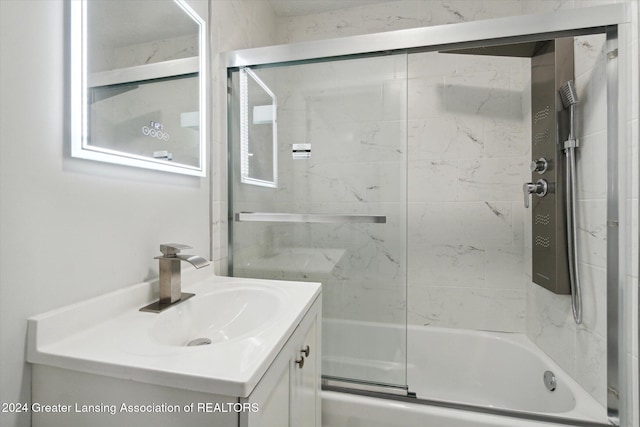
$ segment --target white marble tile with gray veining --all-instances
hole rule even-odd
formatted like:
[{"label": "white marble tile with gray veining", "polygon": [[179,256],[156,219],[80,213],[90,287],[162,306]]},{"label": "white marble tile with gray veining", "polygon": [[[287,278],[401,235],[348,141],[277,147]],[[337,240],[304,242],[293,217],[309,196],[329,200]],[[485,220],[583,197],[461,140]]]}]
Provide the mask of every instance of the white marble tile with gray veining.
[{"label": "white marble tile with gray veining", "polygon": [[[296,163],[311,165],[323,163],[372,163],[396,161],[399,166],[407,152],[404,142],[406,138],[406,125],[401,121],[369,121],[367,122],[354,122],[338,123],[330,127],[307,129],[305,140],[299,141],[311,144],[311,158],[307,160],[295,160]],[[283,153],[287,160],[292,159],[291,151]]]},{"label": "white marble tile with gray veining", "polygon": [[522,171],[524,167],[524,159],[520,157],[510,158],[482,158],[474,160],[458,160],[459,174],[458,182],[459,200],[470,201],[497,200],[504,201],[511,201],[522,200]]},{"label": "white marble tile with gray veining", "polygon": [[511,245],[513,238],[511,210],[511,203],[507,202],[467,202],[449,203],[446,207],[447,211],[445,224],[445,228],[449,237],[449,244],[458,245],[466,245],[481,248]]},{"label": "white marble tile with gray veining", "polygon": [[456,161],[436,160],[420,160],[416,161],[409,161],[408,166],[408,182],[409,200],[416,202],[441,201],[453,201],[458,199],[458,169]]},{"label": "white marble tile with gray veining", "polygon": [[[409,137],[412,141],[412,147],[416,147],[417,159],[434,159],[443,160],[481,157],[485,150],[485,144],[483,136],[483,122],[473,117],[461,117],[446,116],[426,118],[409,122]],[[412,160],[416,159],[413,155]]]},{"label": "white marble tile with gray veining", "polygon": [[606,271],[607,270],[582,263],[579,266],[579,273],[582,295],[582,324],[576,327],[579,330],[587,330],[595,333],[601,336],[606,336],[607,332],[606,330],[607,324],[606,316],[607,310],[607,294]]},{"label": "white marble tile with gray veining", "polygon": [[525,286],[524,263],[524,252],[522,247],[504,246],[506,247],[490,247],[486,249],[485,262],[486,286],[487,288],[520,290],[524,291]]},{"label": "white marble tile with gray veining", "polygon": [[576,37],[574,39],[574,61],[575,75],[579,76],[585,73],[591,72],[593,68],[604,65],[605,58],[606,36],[603,34],[596,34],[592,35],[587,35]]},{"label": "white marble tile with gray veining", "polygon": [[434,245],[418,243],[412,246],[412,251],[408,254],[409,276],[416,286],[442,286],[482,288],[485,284],[485,249],[467,245]]},{"label": "white marble tile with gray veining", "polygon": [[194,33],[191,35],[182,36],[125,46],[115,49],[113,60],[113,64],[114,68],[122,68],[161,62],[171,60],[198,56],[198,27],[194,22]]},{"label": "white marble tile with gray veining", "polygon": [[434,52],[426,52],[422,53],[413,53],[408,56],[408,61],[407,74],[409,79],[431,78],[457,74],[458,64],[462,55],[449,54]]},{"label": "white marble tile with gray veining", "polygon": [[511,89],[509,76],[496,71],[481,71],[470,74],[464,74],[445,77],[445,108],[447,113],[465,115],[478,116],[489,119],[498,119],[516,121],[522,121],[522,91]]},{"label": "white marble tile with gray veining", "polygon": [[425,288],[410,286],[408,297],[408,323],[413,324],[482,330],[490,330],[520,332],[524,331],[524,296],[522,291],[431,287]]},{"label": "white marble tile with gray veining", "polygon": [[459,297],[460,290],[456,288],[421,287],[413,285],[410,281],[408,292],[408,302],[407,311],[409,324],[430,325],[448,327],[459,327],[457,315],[463,308],[462,302]]},{"label": "white marble tile with gray veining", "polygon": [[583,137],[591,135],[597,132],[602,132],[607,130],[607,113],[606,76],[606,63],[604,53],[601,53],[594,64],[592,68],[585,70],[579,75],[576,71],[575,85],[577,94],[579,99],[578,110],[578,136]]},{"label": "white marble tile with gray veining", "polygon": [[594,201],[578,201],[578,208],[577,224],[578,232],[578,251],[579,261],[597,267],[606,268],[606,262],[607,246],[606,248],[607,230],[606,222],[607,220],[606,200],[596,200]]},{"label": "white marble tile with gray veining", "polygon": [[423,119],[427,117],[440,117],[446,112],[445,99],[444,76],[430,76],[424,78],[408,80],[408,119]]},{"label": "white marble tile with gray veining", "polygon": [[528,142],[527,134],[529,133],[522,123],[508,120],[494,119],[485,120],[483,128],[484,132],[483,140],[484,150],[484,157],[522,157],[525,153],[525,148]]},{"label": "white marble tile with gray veining", "polygon": [[425,244],[444,245],[450,242],[449,233],[445,226],[447,218],[447,202],[429,202],[425,203],[408,203],[408,234],[407,234],[409,253],[411,253],[418,247]]},{"label": "white marble tile with gray veining", "polygon": [[576,334],[576,378],[578,383],[604,407],[607,405],[607,342],[605,338],[588,330],[583,329],[579,329]]},{"label": "white marble tile with gray veining", "polygon": [[403,172],[397,162],[375,163],[351,162],[347,163],[321,164],[313,164],[302,170],[294,171],[294,181],[301,184],[293,187],[293,199],[300,202],[359,202],[364,204],[375,202],[392,202],[400,200],[402,185]]},{"label": "white marble tile with gray veining", "polygon": [[[527,333],[528,337],[563,368],[568,373],[573,376],[576,376],[575,363],[576,354],[575,341],[575,329],[573,326],[570,307],[565,310],[558,311],[552,308],[553,304],[546,304],[542,301],[536,301],[533,305],[530,297],[532,293],[527,293],[527,300],[526,314],[527,322]],[[551,293],[547,291],[549,295],[545,296],[547,300],[553,298]],[[530,287],[534,287],[545,290],[538,286],[531,283]],[[563,299],[569,299],[565,295]]]},{"label": "white marble tile with gray veining", "polygon": [[523,332],[525,328],[525,296],[523,290],[500,289],[474,289],[469,292],[463,293],[464,305],[465,309],[461,317],[464,327],[471,329],[508,332]]}]

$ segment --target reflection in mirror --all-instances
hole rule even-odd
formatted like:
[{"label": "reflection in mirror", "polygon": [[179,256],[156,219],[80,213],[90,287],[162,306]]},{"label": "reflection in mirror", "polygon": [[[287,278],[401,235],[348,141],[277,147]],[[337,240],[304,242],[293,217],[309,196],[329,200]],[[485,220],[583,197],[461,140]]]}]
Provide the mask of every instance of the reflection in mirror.
[{"label": "reflection in mirror", "polygon": [[205,47],[206,33],[204,21],[182,0],[130,0],[125,2],[109,0],[71,1],[72,25],[72,156],[198,176],[205,176],[205,93]]},{"label": "reflection in mirror", "polygon": [[241,165],[241,183],[277,188],[277,101],[276,97],[263,81],[249,68],[240,69],[240,95],[241,145],[240,149]]}]

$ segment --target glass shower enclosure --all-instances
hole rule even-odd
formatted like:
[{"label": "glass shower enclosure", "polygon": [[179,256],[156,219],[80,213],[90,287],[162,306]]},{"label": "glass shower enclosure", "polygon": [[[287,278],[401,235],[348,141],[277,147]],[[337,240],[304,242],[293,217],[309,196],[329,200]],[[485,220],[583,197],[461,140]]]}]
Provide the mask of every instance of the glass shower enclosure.
[{"label": "glass shower enclosure", "polygon": [[[230,225],[229,275],[248,277],[321,282],[323,286],[323,379],[331,381],[347,381],[352,384],[371,385],[407,394],[407,337],[407,231],[407,54],[397,54],[318,63],[256,68],[240,68],[230,72],[231,91],[229,128],[230,138],[229,211]],[[366,326],[384,323],[384,336],[367,332],[377,329]],[[370,345],[385,341],[385,345]]]},{"label": "glass shower enclosure", "polygon": [[[627,318],[622,300],[621,268],[627,255],[619,237],[629,233],[630,221],[618,212],[627,207],[617,185],[626,174],[624,137],[624,91],[618,87],[618,38],[628,41],[628,33],[616,30],[624,15],[624,7],[601,7],[577,17],[559,12],[572,23],[553,16],[551,29],[537,15],[505,21],[430,27],[227,53],[229,120],[229,275],[237,276],[323,282],[323,389],[389,398],[400,402],[579,426],[617,424],[629,374],[620,358]],[[562,144],[566,137],[552,119],[566,124],[567,112],[557,93],[571,79],[580,96],[577,208],[579,271],[584,287],[584,316],[581,324],[574,323],[569,295],[536,282],[535,251],[549,246],[539,227],[551,224],[533,208],[553,198],[537,192],[523,203],[523,191],[542,180],[551,182],[551,195],[560,194],[562,180],[549,174],[561,166],[562,153],[539,153],[542,142]],[[540,63],[556,46],[571,47],[574,53],[553,54],[554,67]],[[531,360],[513,353],[527,347]],[[539,73],[548,67],[552,80]],[[540,173],[540,162],[552,167]],[[549,96],[540,104],[537,95]]]}]

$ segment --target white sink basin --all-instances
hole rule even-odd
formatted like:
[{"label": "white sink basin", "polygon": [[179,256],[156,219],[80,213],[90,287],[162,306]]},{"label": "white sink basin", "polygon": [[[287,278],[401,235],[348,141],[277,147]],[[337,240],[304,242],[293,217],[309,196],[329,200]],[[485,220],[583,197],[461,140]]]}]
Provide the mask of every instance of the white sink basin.
[{"label": "white sink basin", "polygon": [[204,295],[197,295],[185,302],[163,312],[158,315],[151,330],[151,336],[158,344],[173,346],[185,346],[197,339],[206,339],[209,344],[225,343],[255,335],[271,326],[276,320],[283,307],[287,295],[276,288],[268,288],[252,287],[239,285],[233,288],[215,291]]},{"label": "white sink basin", "polygon": [[[157,287],[147,282],[83,302],[30,318],[28,328],[27,360],[32,363],[100,375],[221,395],[247,397],[267,370],[308,310],[319,298],[321,287],[319,283],[236,278],[202,275],[197,271],[183,271],[183,292],[196,293],[193,297],[160,313],[142,312],[138,309],[157,299]],[[207,345],[187,346],[190,341],[203,337],[211,342]]]}]

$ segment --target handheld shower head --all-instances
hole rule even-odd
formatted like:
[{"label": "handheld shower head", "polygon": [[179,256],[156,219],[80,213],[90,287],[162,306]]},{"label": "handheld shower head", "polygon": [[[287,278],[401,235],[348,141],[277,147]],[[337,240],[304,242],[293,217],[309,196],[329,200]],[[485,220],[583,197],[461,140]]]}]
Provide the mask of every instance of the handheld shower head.
[{"label": "handheld shower head", "polygon": [[568,108],[573,105],[576,105],[579,101],[576,89],[575,90],[575,85],[573,80],[569,80],[561,87],[559,91],[562,101],[564,108]]}]

